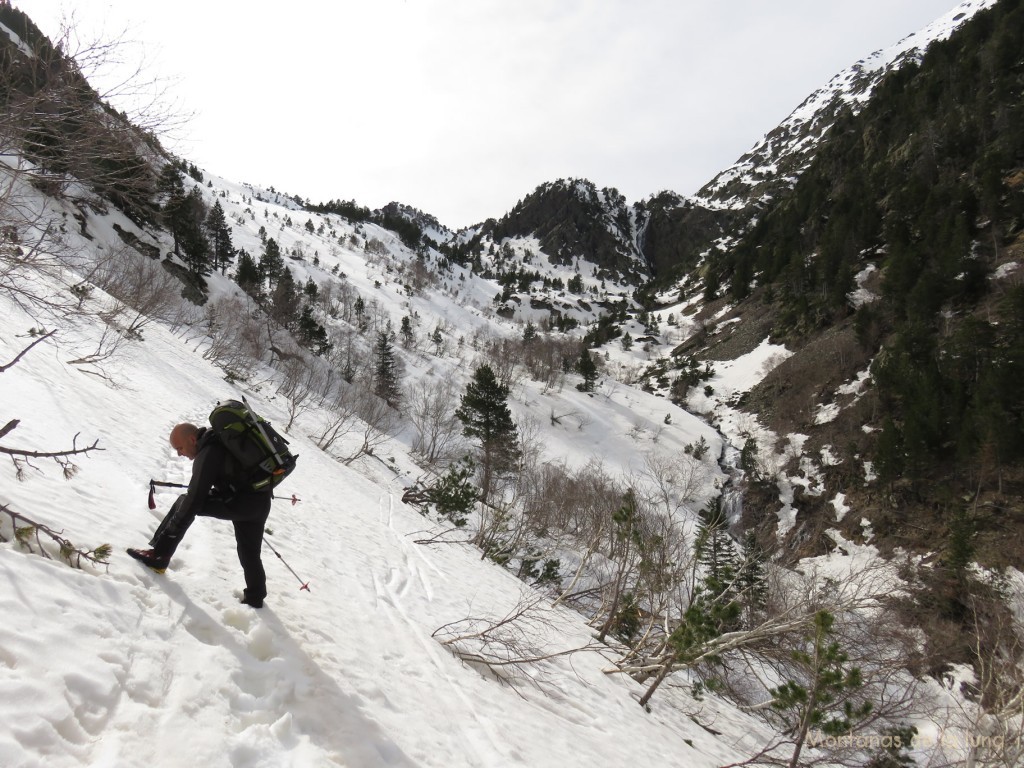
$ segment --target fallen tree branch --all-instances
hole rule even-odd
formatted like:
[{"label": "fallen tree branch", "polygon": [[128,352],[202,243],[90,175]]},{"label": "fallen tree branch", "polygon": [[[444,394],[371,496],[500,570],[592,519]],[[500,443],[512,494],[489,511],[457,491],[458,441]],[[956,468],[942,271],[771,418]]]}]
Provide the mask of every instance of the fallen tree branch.
[{"label": "fallen tree branch", "polygon": [[[18,544],[30,551],[34,551],[48,559],[54,559],[39,536],[45,535],[58,545],[60,557],[73,567],[81,568],[83,559],[98,564],[107,565],[112,550],[108,543],[89,550],[78,548],[63,536],[63,532],[56,531],[44,524],[40,523],[12,510],[6,505],[0,503],[0,511],[10,518],[13,528],[13,535]],[[0,531],[0,542],[8,540]]]},{"label": "fallen tree branch", "polygon": [[0,373],[6,372],[9,369],[18,363],[24,355],[28,353],[32,348],[56,333],[56,329],[55,329],[39,337],[25,348],[10,362],[4,365],[0,365]]},{"label": "fallen tree branch", "polygon": [[[10,455],[15,466],[16,476],[19,480],[24,479],[24,466],[33,466],[29,460],[35,458],[53,458],[62,469],[65,479],[70,479],[77,473],[78,468],[68,457],[81,454],[87,454],[92,451],[100,451],[104,449],[98,447],[98,439],[94,441],[92,445],[84,447],[78,447],[77,442],[80,433],[76,433],[72,441],[72,448],[61,451],[35,451],[0,446],[0,454]],[[16,428],[20,423],[18,419],[13,419],[0,429],[0,440]]]},{"label": "fallen tree branch", "polygon": [[433,632],[432,636],[458,658],[471,666],[485,668],[496,678],[514,686],[515,678],[503,669],[510,668],[535,685],[540,685],[541,681],[526,673],[527,666],[583,652],[603,652],[608,649],[604,644],[592,642],[584,646],[565,649],[544,649],[545,640],[552,630],[551,607],[541,605],[547,602],[546,598],[534,596],[529,598],[524,595],[518,604],[502,618],[469,617],[443,625]]}]

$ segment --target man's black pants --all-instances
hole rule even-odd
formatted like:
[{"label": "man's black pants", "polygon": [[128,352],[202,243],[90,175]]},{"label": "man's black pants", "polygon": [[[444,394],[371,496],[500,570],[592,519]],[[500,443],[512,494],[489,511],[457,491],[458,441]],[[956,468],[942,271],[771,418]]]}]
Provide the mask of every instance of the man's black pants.
[{"label": "man's black pants", "polygon": [[213,497],[209,497],[198,512],[179,514],[185,496],[180,496],[172,506],[156,531],[150,543],[157,555],[171,557],[197,515],[231,521],[234,527],[237,555],[243,570],[246,597],[263,600],[267,595],[265,571],[261,559],[261,554],[265,525],[269,514],[272,496],[270,492],[240,495],[226,502]]}]

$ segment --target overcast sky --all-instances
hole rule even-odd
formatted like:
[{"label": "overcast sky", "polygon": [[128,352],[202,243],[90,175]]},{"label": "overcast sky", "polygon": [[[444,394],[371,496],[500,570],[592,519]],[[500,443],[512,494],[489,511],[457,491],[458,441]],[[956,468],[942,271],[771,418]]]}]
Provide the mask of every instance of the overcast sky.
[{"label": "overcast sky", "polygon": [[503,215],[540,183],[573,176],[618,189],[630,203],[664,189],[690,195],[749,149],[834,73],[920,29],[957,6],[957,0],[360,0],[293,0],[279,3],[182,0],[143,3],[138,0],[14,0],[51,37],[57,33],[62,10],[73,9],[77,27],[87,39],[123,37],[122,54],[171,86],[168,104],[193,118],[165,144],[192,163],[231,180],[264,185],[317,202],[344,198],[376,209],[393,200],[416,206],[454,229]]}]

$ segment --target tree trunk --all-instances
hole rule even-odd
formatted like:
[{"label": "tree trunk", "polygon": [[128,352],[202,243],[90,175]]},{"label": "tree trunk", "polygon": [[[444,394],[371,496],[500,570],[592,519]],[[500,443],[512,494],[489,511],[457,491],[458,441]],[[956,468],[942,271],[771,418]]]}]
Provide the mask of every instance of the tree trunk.
[{"label": "tree trunk", "polygon": [[640,699],[638,703],[645,708],[656,690],[671,672],[674,665],[677,659],[677,653],[671,653],[665,660],[664,665],[655,679]]}]

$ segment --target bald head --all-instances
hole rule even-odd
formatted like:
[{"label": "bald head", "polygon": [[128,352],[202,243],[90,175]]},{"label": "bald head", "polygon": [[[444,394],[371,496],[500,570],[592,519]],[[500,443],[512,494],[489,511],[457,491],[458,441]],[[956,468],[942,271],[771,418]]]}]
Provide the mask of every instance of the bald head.
[{"label": "bald head", "polygon": [[189,423],[180,423],[173,428],[170,434],[169,440],[171,445],[179,456],[185,456],[191,460],[195,459],[198,451],[197,444],[199,429],[196,425]]}]

